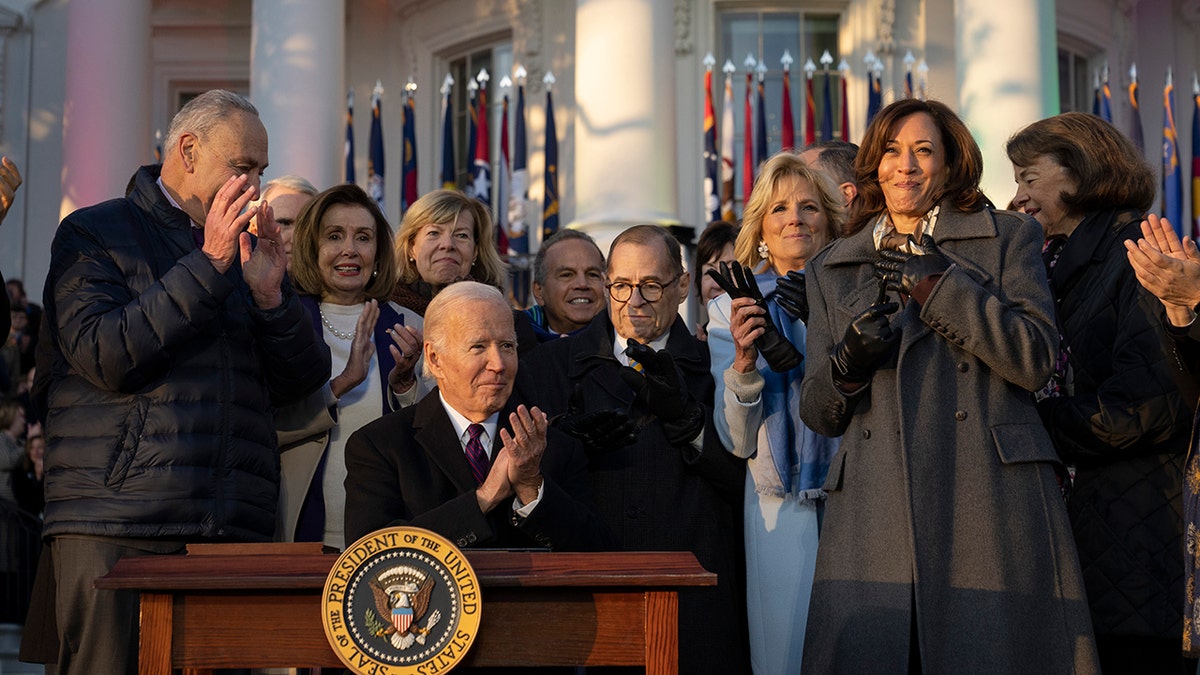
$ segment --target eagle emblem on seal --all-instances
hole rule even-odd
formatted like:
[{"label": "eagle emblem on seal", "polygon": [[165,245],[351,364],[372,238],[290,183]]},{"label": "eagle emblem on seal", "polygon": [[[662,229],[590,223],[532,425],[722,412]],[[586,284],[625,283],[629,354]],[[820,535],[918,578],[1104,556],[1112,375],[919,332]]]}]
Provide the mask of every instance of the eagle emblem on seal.
[{"label": "eagle emblem on seal", "polygon": [[375,610],[368,609],[365,617],[368,628],[374,636],[384,638],[397,650],[405,650],[416,644],[424,645],[430,632],[441,619],[441,613],[436,609],[426,617],[435,581],[419,569],[405,565],[386,569],[369,582],[375,601]]}]

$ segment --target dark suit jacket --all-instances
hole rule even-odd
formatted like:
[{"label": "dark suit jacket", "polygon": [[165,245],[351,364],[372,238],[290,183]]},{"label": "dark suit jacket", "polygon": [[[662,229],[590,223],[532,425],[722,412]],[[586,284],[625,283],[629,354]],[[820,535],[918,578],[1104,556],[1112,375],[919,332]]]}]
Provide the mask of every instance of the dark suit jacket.
[{"label": "dark suit jacket", "polygon": [[676,318],[665,346],[684,376],[684,385],[706,409],[703,445],[698,453],[691,445],[673,446],[667,441],[659,421],[634,400],[634,393],[619,376],[621,365],[613,355],[614,333],[607,310],[602,312],[584,329],[568,337],[547,342],[522,358],[517,378],[517,394],[552,416],[565,412],[574,387],[580,384],[585,412],[614,408],[630,409],[643,425],[633,445],[592,454],[588,460],[588,472],[599,512],[626,551],[692,551],[703,566],[718,575],[718,586],[680,593],[680,672],[738,673],[749,670],[745,632],[744,557],[741,534],[745,463],[722,446],[712,419],[713,384],[706,347],[689,333],[683,319]]},{"label": "dark suit jacket", "polygon": [[[511,499],[484,515],[474,494],[477,486],[460,442],[435,388],[415,405],[387,415],[358,430],[347,440],[346,465],[345,541],[351,542],[371,532],[389,526],[412,525],[435,531],[462,547],[539,547],[567,551],[605,550],[615,547],[610,533],[593,509],[587,479],[587,459],[578,441],[550,428],[541,467],[544,483],[542,500],[527,519],[514,514]],[[500,413],[498,429],[508,428],[508,416],[516,407],[512,400]],[[497,432],[492,451],[493,458],[502,445]]]}]

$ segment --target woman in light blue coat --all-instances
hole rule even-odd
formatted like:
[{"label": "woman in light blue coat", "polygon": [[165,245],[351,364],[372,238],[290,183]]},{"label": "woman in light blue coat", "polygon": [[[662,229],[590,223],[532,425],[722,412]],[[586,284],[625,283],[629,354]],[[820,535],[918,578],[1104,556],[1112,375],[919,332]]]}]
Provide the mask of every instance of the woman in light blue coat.
[{"label": "woman in light blue coat", "polygon": [[708,304],[711,368],[716,386],[714,418],[724,445],[735,455],[749,460],[744,505],[748,616],[754,673],[799,673],[817,546],[821,489],[838,441],[817,434],[804,426],[799,417],[799,394],[805,362],[783,372],[774,372],[755,344],[770,325],[801,352],[805,343],[803,296],[802,272],[808,259],[835,237],[845,219],[841,196],[831,180],[788,151],[772,157],[762,169],[748,201],[734,253],[738,262],[752,272],[765,302],[749,297],[718,296]]}]

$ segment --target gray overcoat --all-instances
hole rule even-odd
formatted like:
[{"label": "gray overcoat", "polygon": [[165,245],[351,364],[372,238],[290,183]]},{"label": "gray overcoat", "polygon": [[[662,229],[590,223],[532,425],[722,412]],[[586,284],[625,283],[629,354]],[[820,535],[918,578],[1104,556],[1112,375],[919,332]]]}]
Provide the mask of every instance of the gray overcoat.
[{"label": "gray overcoat", "polygon": [[811,308],[801,409],[803,422],[820,434],[844,436],[825,485],[828,494],[807,631],[804,673],[906,673],[912,644],[918,645],[922,673],[1099,673],[1093,633],[1066,510],[1054,476],[1055,452],[1035,409],[1030,392],[1047,383],[1058,343],[1051,298],[1040,256],[1043,233],[1034,220],[1009,212],[961,213],[943,202],[933,237],[952,263],[922,306],[911,299],[891,320],[903,332],[897,356],[877,372],[869,386],[848,399],[834,386],[828,357],[852,319],[876,301],[879,288],[872,265],[877,256],[870,226],[827,247],[808,267],[807,291]]}]

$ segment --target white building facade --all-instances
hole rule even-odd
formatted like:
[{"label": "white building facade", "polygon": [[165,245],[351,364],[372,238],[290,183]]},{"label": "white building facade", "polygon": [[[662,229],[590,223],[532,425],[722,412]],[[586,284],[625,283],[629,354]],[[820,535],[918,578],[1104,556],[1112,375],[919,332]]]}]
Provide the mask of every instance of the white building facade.
[{"label": "white building facade", "polygon": [[[494,177],[498,168],[500,100],[507,92],[515,115],[515,90],[500,88],[500,79],[520,65],[528,72],[526,92],[530,199],[540,211],[545,169],[545,73],[552,72],[557,138],[560,224],[590,231],[604,246],[627,225],[650,222],[702,228],[707,219],[703,191],[704,56],[715,55],[714,98],[720,128],[725,59],[734,63],[738,213],[741,207],[742,113],[747,53],[764,62],[769,152],[781,149],[781,52],[795,56],[790,75],[796,139],[804,139],[805,61],[826,51],[851,67],[847,76],[849,139],[858,142],[866,126],[867,83],[864,59],[870,51],[883,62],[883,103],[904,95],[905,55],[914,54],[913,74],[928,97],[945,101],[964,117],[985,153],[985,191],[1002,207],[1014,191],[1002,143],[1025,123],[1065,110],[1091,110],[1093,75],[1108,65],[1114,124],[1127,131],[1134,117],[1126,92],[1131,64],[1137,64],[1147,160],[1160,167],[1164,75],[1171,66],[1176,82],[1175,116],[1184,175],[1190,176],[1192,73],[1200,66],[1200,0],[802,0],[796,1],[696,0],[0,0],[0,152],[15,160],[26,178],[13,210],[0,229],[0,268],[6,277],[24,279],[31,297],[40,297],[56,223],[74,209],[121,195],[137,166],[153,162],[154,136],[189,97],[216,86],[245,93],[258,106],[270,135],[270,177],[295,172],[322,188],[343,181],[347,91],[353,91],[356,182],[366,186],[371,93],[377,81],[383,85],[386,215],[395,226],[400,221],[403,93],[410,78],[415,85],[415,130],[420,194],[441,186],[442,82],[448,74],[456,78],[452,99],[459,183],[468,179],[466,80],[486,67]],[[814,78],[818,120],[823,110],[823,69]],[[841,131],[836,101],[832,101],[835,136]],[[1185,185],[1185,213],[1190,214],[1190,189]]]}]

